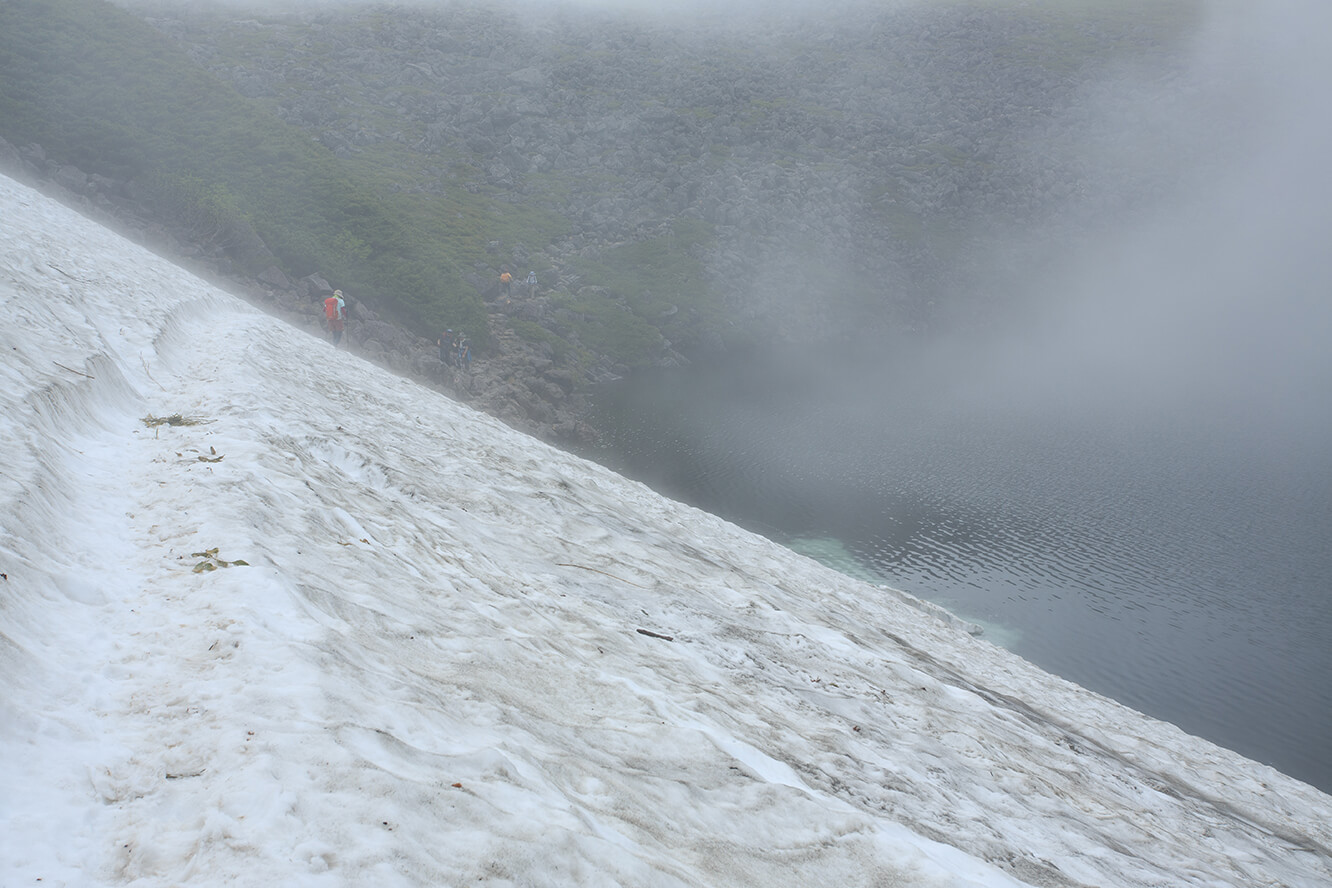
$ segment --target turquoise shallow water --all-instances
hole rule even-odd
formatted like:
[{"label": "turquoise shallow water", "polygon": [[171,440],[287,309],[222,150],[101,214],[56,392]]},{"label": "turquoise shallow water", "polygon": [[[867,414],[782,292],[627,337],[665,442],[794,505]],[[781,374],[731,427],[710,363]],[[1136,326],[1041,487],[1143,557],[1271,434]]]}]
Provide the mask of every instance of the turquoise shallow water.
[{"label": "turquoise shallow water", "polygon": [[829,395],[827,376],[812,381],[791,365],[710,368],[624,382],[601,393],[602,422],[612,429],[609,446],[594,457],[671,495],[716,513],[855,576],[915,594],[985,627],[986,635],[1050,671],[1332,791],[1332,578],[1332,467],[1326,452],[1298,441],[1265,441],[1263,435],[1227,437],[1206,417],[1143,418],[1112,412],[1056,415],[900,397],[889,385],[860,403]]}]

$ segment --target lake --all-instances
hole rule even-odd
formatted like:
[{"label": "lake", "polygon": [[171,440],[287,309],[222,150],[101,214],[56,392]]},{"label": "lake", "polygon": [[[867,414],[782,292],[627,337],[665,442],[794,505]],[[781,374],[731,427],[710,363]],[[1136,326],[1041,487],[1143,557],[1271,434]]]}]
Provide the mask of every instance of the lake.
[{"label": "lake", "polygon": [[1119,405],[1040,404],[929,377],[928,362],[802,355],[791,352],[643,376],[605,386],[598,395],[598,422],[608,431],[606,446],[592,457],[674,498],[696,505],[844,571],[915,594],[985,627],[985,635],[1047,670],[1332,792],[1332,462],[1317,442],[1265,437],[1259,416],[1248,421],[1212,411],[1143,414]]}]

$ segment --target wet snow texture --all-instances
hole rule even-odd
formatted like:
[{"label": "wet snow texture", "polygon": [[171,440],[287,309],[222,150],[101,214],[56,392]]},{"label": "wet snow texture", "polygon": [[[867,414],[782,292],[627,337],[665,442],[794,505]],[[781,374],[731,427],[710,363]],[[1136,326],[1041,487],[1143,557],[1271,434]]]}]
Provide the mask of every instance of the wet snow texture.
[{"label": "wet snow texture", "polygon": [[[543,444],[272,319],[8,179],[0,179],[0,406],[0,665],[6,678],[0,722],[0,884],[547,885],[873,885],[1324,886],[1332,883],[1332,800],[1303,784],[1054,678],[903,601]],[[195,572],[210,548],[238,566]],[[146,426],[143,417],[179,414],[201,424]]]}]

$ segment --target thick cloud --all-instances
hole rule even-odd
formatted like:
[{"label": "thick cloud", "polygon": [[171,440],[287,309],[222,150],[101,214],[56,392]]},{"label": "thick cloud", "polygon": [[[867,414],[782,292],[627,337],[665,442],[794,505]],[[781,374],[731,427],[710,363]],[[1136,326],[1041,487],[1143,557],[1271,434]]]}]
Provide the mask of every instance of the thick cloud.
[{"label": "thick cloud", "polygon": [[[1332,407],[1325,393],[1332,390],[1332,273],[1326,258],[1332,235],[1332,180],[1326,159],[1332,155],[1332,125],[1326,112],[1325,86],[1332,81],[1332,64],[1313,36],[1327,33],[1330,11],[1317,3],[1290,0],[1254,8],[1218,10],[1199,41],[1193,66],[1179,86],[1216,105],[1215,136],[1235,142],[1227,162],[1161,203],[1149,216],[1120,220],[1051,269],[1022,282],[1031,293],[1025,307],[997,337],[992,329],[948,353],[955,372],[972,380],[971,393],[981,402],[1001,396],[1017,408],[1035,413],[1071,410],[1155,421],[1168,417],[1198,422],[1196,433],[1230,435],[1257,444],[1322,441],[1332,429]],[[1120,151],[1139,151],[1143,162],[1169,164],[1172,140],[1158,141],[1150,128],[1121,134]]]}]

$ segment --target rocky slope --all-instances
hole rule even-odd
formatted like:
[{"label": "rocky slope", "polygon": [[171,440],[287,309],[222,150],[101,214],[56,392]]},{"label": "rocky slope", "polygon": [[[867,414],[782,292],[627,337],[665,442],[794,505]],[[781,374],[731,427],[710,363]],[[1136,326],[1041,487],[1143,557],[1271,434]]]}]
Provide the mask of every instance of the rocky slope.
[{"label": "rocky slope", "polygon": [[[515,309],[496,300],[490,313],[492,346],[485,357],[462,369],[442,362],[434,340],[381,319],[369,306],[351,298],[343,346],[384,367],[465,401],[514,427],[551,442],[580,446],[594,442],[597,433],[586,421],[588,408],[585,388],[569,369],[557,366],[545,348],[523,341],[508,328],[508,317]],[[319,336],[326,336],[320,301],[334,289],[323,276],[315,273],[294,281],[274,266],[255,278],[234,274],[235,263],[215,244],[206,248],[179,236],[180,232],[141,212],[131,184],[92,174],[48,158],[39,144],[17,148],[0,138],[0,172],[36,188],[291,323]]]},{"label": "rocky slope", "polygon": [[700,218],[716,232],[705,262],[735,316],[784,338],[832,335],[863,323],[928,326],[940,311],[960,310],[979,270],[966,267],[1001,231],[1095,226],[1096,219],[1126,211],[1169,185],[1216,141],[1178,141],[1168,163],[1141,164],[1140,136],[1124,126],[1166,126],[1158,138],[1176,139],[1200,115],[1196,93],[1178,89],[1186,60],[1178,40],[1188,14],[1175,4],[1068,13],[1036,4],[831,4],[817,12],[678,20],[578,11],[574,8],[459,3],[275,16],[155,16],[152,23],[186,44],[199,61],[252,97],[272,100],[279,114],[342,154],[365,153],[386,142],[402,143],[423,161],[395,185],[427,192],[462,186],[476,170],[504,199],[548,206],[572,223],[570,233],[552,244],[516,245],[507,259],[522,268],[535,262],[560,271],[570,257],[657,233],[674,218]]},{"label": "rocky slope", "polygon": [[[1193,82],[1184,36],[1194,25],[1190,4],[1111,4],[1068,11],[1044,4],[825,4],[815,13],[779,4],[744,18],[720,12],[685,19],[603,12],[562,5],[460,3],[282,12],[232,3],[222,11],[155,2],[123,2],[182,44],[199,63],[344,157],[372,164],[396,158],[387,187],[427,195],[461,187],[550,211],[568,223],[551,243],[495,242],[496,258],[469,271],[468,282],[489,299],[491,349],[461,375],[440,364],[429,336],[394,328],[365,305],[353,306],[348,344],[395,369],[441,386],[549,440],[577,441],[593,434],[581,421],[587,382],[627,370],[607,354],[574,371],[547,343],[514,334],[516,319],[568,338],[558,305],[544,299],[501,305],[494,284],[501,266],[540,268],[544,293],[576,295],[599,282],[586,279],[579,263],[627,243],[663,237],[686,219],[711,234],[684,259],[701,265],[721,319],[686,342],[662,342],[653,362],[668,363],[723,346],[735,328],[748,340],[827,342],[904,330],[926,330],[1001,311],[1030,268],[1202,174],[1230,147],[1215,86]],[[126,219],[135,215],[128,183],[103,182],[39,157],[39,147],[15,161]],[[292,282],[275,269],[244,285],[255,298],[310,327],[317,326],[318,276]],[[135,227],[164,243],[172,238],[141,218]],[[224,270],[225,256],[196,256]],[[653,312],[668,318],[677,307],[658,304]]]}]

